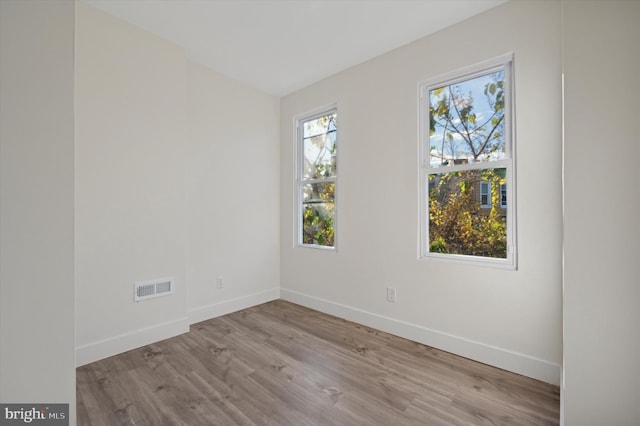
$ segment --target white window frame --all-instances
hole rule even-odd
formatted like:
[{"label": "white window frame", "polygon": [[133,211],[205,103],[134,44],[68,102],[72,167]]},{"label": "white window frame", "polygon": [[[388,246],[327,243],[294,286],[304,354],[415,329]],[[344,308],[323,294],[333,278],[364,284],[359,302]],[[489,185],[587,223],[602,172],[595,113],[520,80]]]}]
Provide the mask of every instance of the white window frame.
[{"label": "white window frame", "polygon": [[[513,62],[513,54],[507,54],[499,57],[426,80],[419,83],[419,132],[420,169],[419,178],[420,198],[419,219],[419,258],[439,261],[456,262],[516,270],[517,264],[516,205],[515,201],[516,177],[515,168],[516,164],[515,139],[515,100]],[[511,200],[507,212],[507,259],[477,256],[429,252],[429,192],[428,178],[429,174],[482,169],[494,169],[496,168],[506,168],[507,200]],[[503,69],[505,73],[505,159],[472,164],[457,164],[444,167],[431,167],[430,160],[429,127],[429,92],[433,89],[462,82],[497,71]]]},{"label": "white window frame", "polygon": [[[339,134],[339,130],[336,126],[336,170],[335,177],[324,178],[320,179],[304,179],[304,131],[303,124],[308,121],[324,116],[334,114],[338,115],[338,111],[337,104],[331,104],[300,115],[294,118],[294,137],[295,145],[294,154],[295,158],[294,162],[295,176],[294,203],[294,245],[297,247],[331,251],[337,251],[338,233],[338,184],[339,166],[338,162],[340,145]],[[304,195],[303,189],[305,184],[329,182],[334,183],[334,219],[333,223],[334,235],[334,242],[333,246],[327,246],[316,244],[308,244],[303,242],[303,223],[302,219]]]},{"label": "white window frame", "polygon": [[[502,208],[506,208],[509,206],[507,206],[509,198],[508,189],[508,185],[506,184],[501,184],[500,187],[500,207]],[[503,194],[504,194],[506,198],[506,202],[503,203]],[[506,188],[506,189],[503,188],[507,187]]]}]

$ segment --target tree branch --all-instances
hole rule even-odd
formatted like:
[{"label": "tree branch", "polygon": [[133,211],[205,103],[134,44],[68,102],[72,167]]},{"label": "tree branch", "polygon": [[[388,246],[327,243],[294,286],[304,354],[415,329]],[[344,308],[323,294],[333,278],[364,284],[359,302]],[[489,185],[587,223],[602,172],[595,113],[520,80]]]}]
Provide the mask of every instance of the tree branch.
[{"label": "tree branch", "polygon": [[459,111],[455,102],[453,102],[454,97],[453,92],[451,86],[448,86],[449,91],[451,96],[453,106],[460,121],[461,122],[467,137],[461,132],[458,132],[468,144],[475,160],[479,154],[476,154],[469,132],[469,130],[461,116]]},{"label": "tree branch", "polygon": [[480,152],[482,153],[489,142],[491,138],[491,136],[499,126],[502,121],[503,121],[504,117],[504,115],[502,115],[496,124],[491,130],[487,136],[484,142],[481,147]]}]

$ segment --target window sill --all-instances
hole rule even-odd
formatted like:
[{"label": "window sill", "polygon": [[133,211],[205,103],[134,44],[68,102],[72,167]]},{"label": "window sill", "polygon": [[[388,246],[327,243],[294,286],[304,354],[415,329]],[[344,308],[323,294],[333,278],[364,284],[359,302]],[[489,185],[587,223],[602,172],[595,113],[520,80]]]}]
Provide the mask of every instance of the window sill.
[{"label": "window sill", "polygon": [[492,268],[517,271],[517,263],[515,259],[508,258],[504,259],[490,258],[474,256],[449,254],[428,253],[421,256],[420,260],[434,261],[436,262],[441,261],[446,263],[463,264],[471,266],[487,267]]},{"label": "window sill", "polygon": [[312,244],[296,244],[295,248],[302,248],[320,250],[320,251],[335,252],[337,247],[333,246],[324,246]]}]

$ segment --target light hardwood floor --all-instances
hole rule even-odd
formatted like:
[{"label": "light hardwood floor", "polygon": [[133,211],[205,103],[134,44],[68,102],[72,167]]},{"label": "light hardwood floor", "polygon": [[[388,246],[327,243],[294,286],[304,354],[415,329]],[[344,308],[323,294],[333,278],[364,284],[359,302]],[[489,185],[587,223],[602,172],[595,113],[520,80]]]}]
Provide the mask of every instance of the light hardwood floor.
[{"label": "light hardwood floor", "polygon": [[78,425],[367,425],[556,425],[559,420],[559,387],[498,369],[287,302],[279,300],[193,325],[189,333],[87,365],[77,369],[77,413]]}]

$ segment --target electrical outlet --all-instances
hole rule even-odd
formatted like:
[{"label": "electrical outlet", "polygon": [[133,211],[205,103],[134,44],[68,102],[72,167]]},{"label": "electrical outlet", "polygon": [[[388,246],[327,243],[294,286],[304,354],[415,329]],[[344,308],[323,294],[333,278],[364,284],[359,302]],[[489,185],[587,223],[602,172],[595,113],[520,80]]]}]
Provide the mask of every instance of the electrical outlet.
[{"label": "electrical outlet", "polygon": [[218,276],[216,281],[217,289],[221,289],[224,288],[224,280],[223,276]]},{"label": "electrical outlet", "polygon": [[386,292],[387,290],[386,297],[388,302],[396,303],[396,288],[392,287],[387,287]]}]

